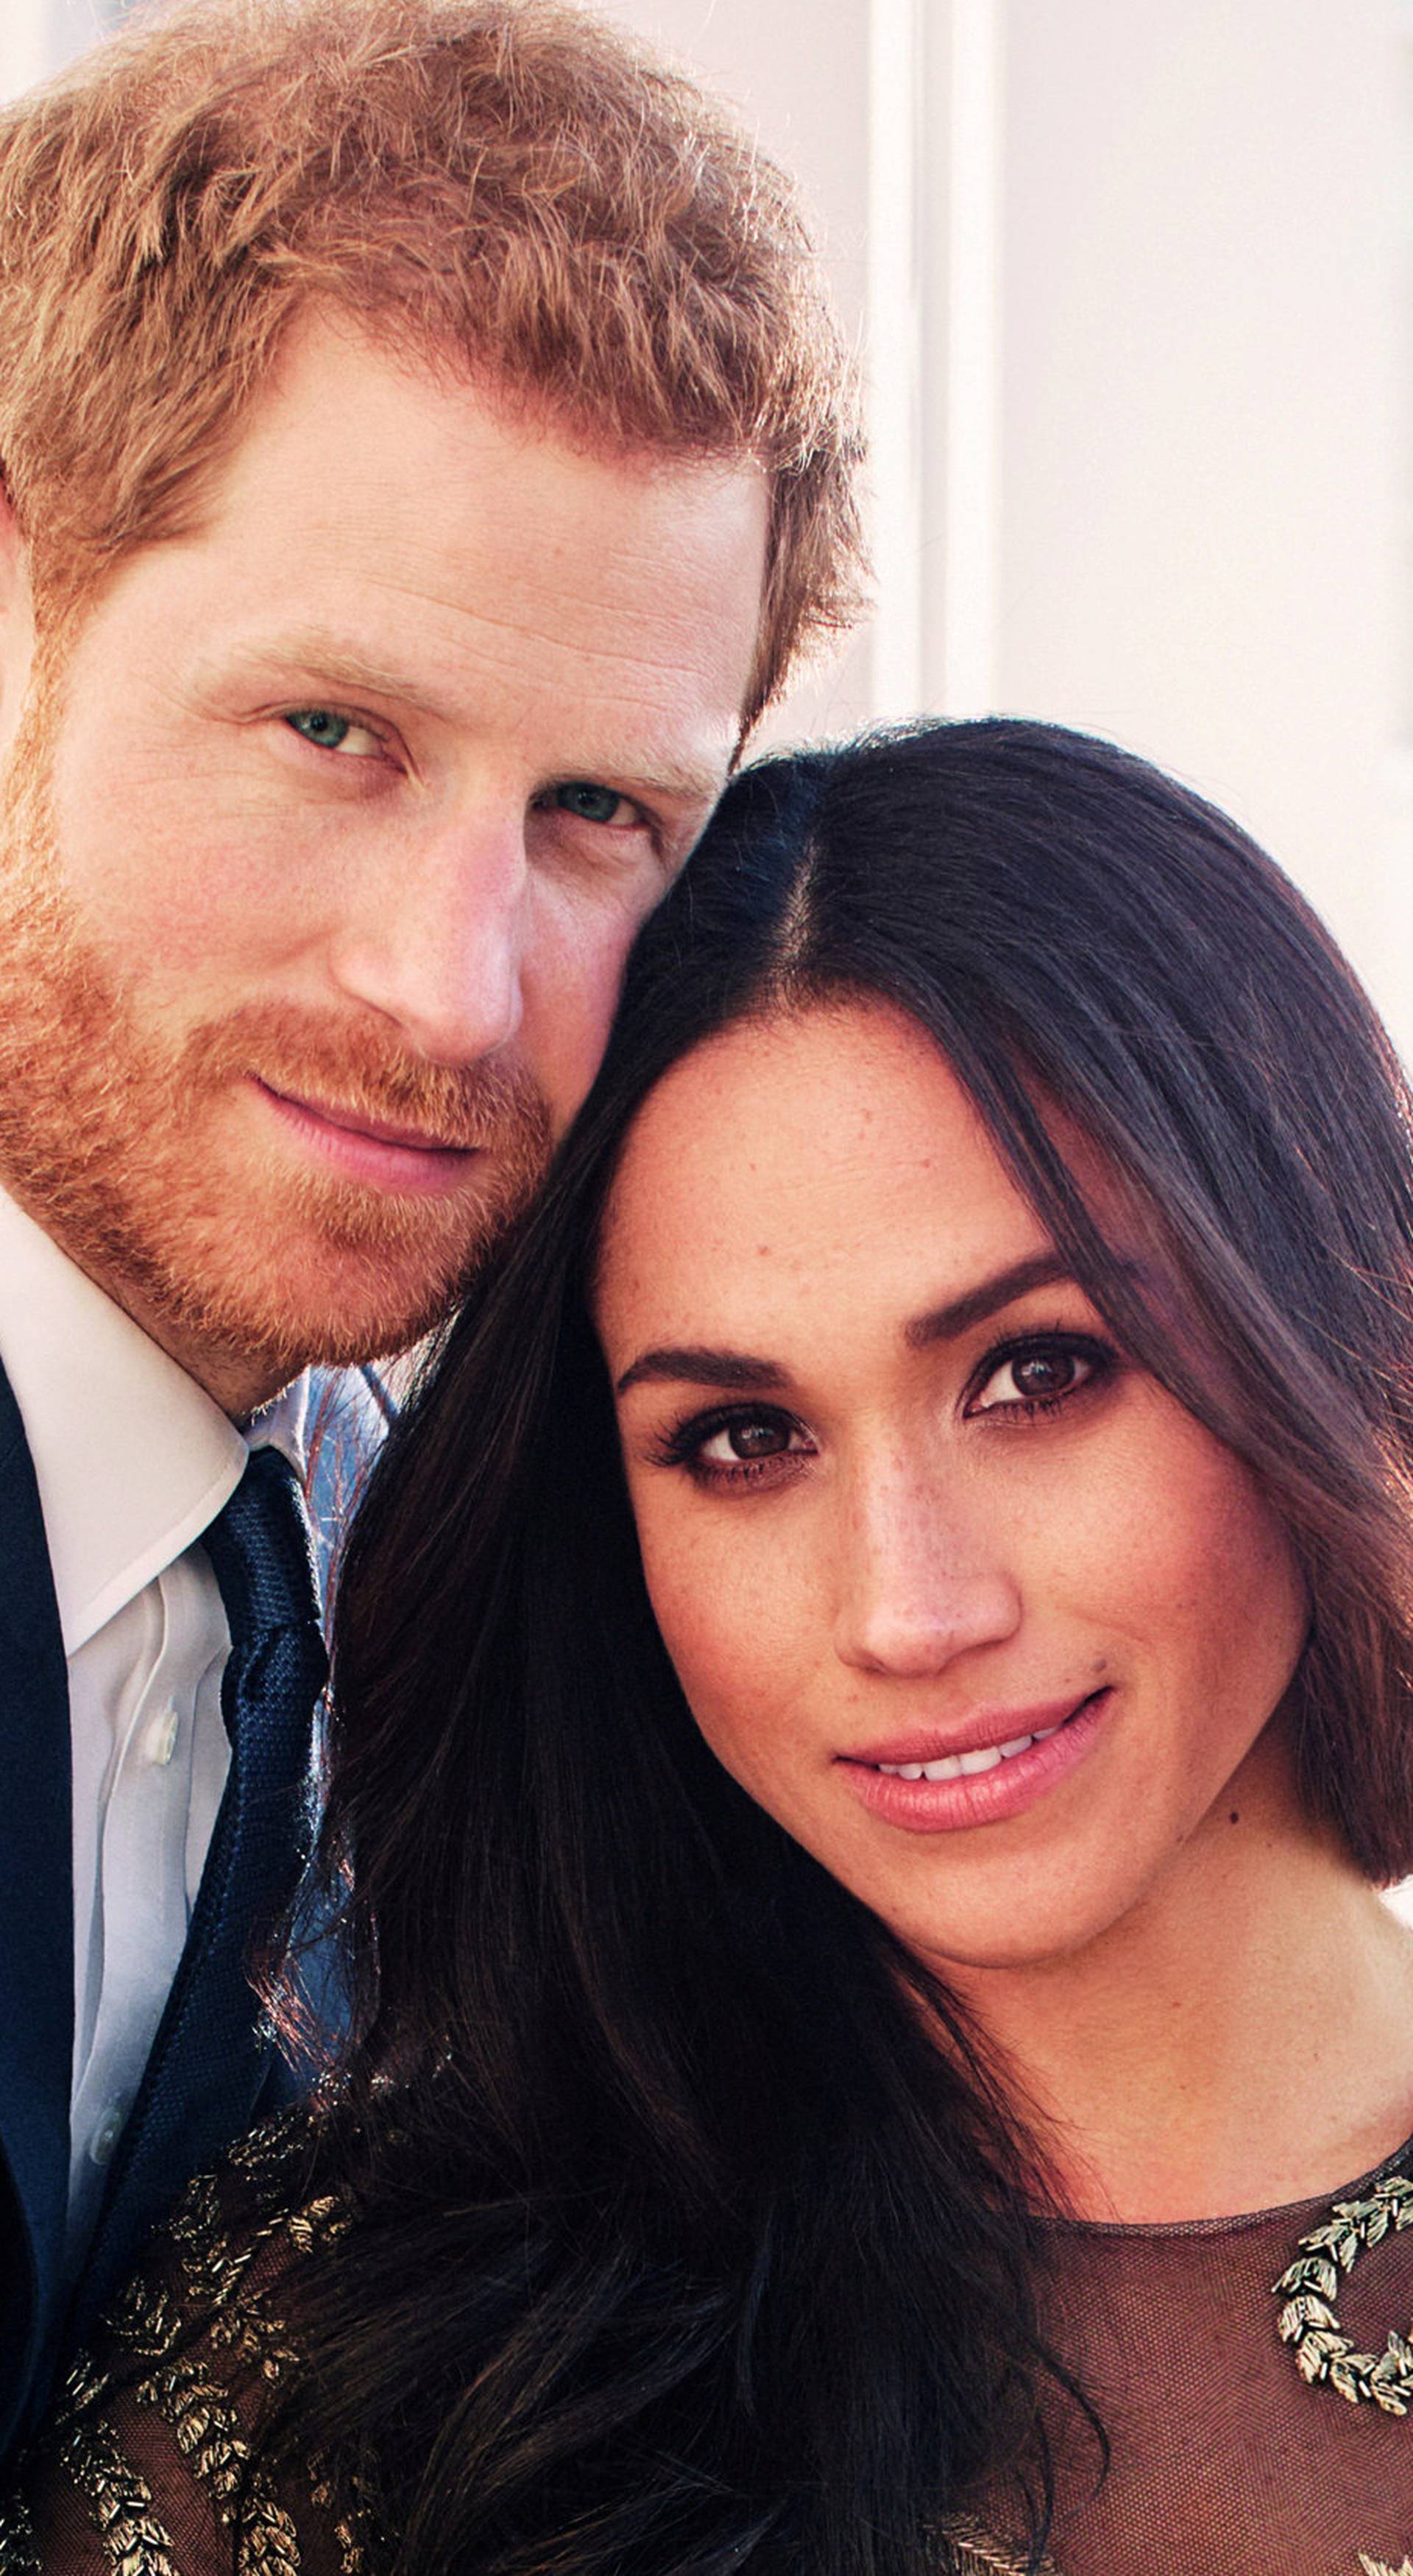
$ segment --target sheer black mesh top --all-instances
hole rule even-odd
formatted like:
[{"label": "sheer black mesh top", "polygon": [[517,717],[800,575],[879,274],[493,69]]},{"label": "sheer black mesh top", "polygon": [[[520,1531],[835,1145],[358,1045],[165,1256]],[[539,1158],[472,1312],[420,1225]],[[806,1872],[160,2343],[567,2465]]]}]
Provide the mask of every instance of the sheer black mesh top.
[{"label": "sheer black mesh top", "polygon": [[[1171,2227],[1064,2225],[1050,2230],[1041,2298],[1052,2342],[1089,2391],[1109,2435],[1107,2476],[1093,2437],[1056,2398],[1051,2419],[1059,2491],[1050,2562],[1060,2576],[1413,2576],[1413,2148],[1340,2195],[1250,2217]],[[290,2279],[311,2246],[341,2231],[339,2203],[310,2193],[298,2119],[244,2141],[218,2174],[198,2179],[70,2378],[46,2429],[0,2502],[0,2576],[330,2576],[377,2576],[390,2555],[356,2496],[312,2459],[272,2479],[259,2466],[259,2427],[302,2357],[286,2321]],[[962,2576],[1023,2576],[1014,2494],[997,2478],[939,2541],[938,2559]]]},{"label": "sheer black mesh top", "polygon": [[[1107,2475],[1094,2436],[1058,2403],[1045,2408],[1056,2453],[1057,2506],[1050,2555],[1061,2576],[1383,2576],[1413,2576],[1413,2147],[1340,2194],[1252,2216],[1170,2226],[1069,2224],[1053,2228],[1041,2303],[1051,2341],[1096,2405],[1111,2447]],[[1015,2508],[999,2485],[978,2500],[979,2517],[1001,2538],[1015,2533]]]}]

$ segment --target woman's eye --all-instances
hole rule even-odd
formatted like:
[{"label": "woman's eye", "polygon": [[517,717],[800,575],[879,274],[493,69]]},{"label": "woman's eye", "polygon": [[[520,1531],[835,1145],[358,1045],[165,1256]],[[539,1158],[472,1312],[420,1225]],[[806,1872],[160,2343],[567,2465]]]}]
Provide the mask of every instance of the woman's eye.
[{"label": "woman's eye", "polygon": [[697,1447],[695,1454],[698,1460],[709,1465],[747,1463],[788,1453],[802,1442],[798,1427],[785,1420],[766,1417],[738,1420],[720,1427]]},{"label": "woman's eye", "polygon": [[619,792],[590,781],[573,781],[561,784],[552,791],[552,801],[561,810],[589,823],[623,827],[641,820],[637,807]]},{"label": "woman's eye", "polygon": [[968,1412],[977,1413],[1007,1408],[1028,1412],[1050,1409],[1092,1382],[1106,1362],[1101,1350],[1071,1343],[1049,1342],[1012,1350],[999,1357],[968,1404]]},{"label": "woman's eye", "polygon": [[319,748],[360,757],[374,756],[382,750],[382,744],[369,728],[357,725],[350,719],[327,709],[312,708],[289,711],[283,720],[301,737]]},{"label": "woman's eye", "polygon": [[653,1455],[660,1465],[682,1469],[703,1484],[733,1485],[754,1483],[778,1462],[814,1454],[814,1444],[803,1425],[786,1413],[742,1411],[696,1416],[669,1432],[655,1447]]}]

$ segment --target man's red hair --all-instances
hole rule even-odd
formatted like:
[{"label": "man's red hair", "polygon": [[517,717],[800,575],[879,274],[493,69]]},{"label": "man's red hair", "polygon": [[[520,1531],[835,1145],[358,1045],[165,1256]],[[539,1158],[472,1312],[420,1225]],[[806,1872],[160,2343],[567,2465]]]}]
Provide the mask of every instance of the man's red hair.
[{"label": "man's red hair", "polygon": [[774,693],[801,642],[847,621],[856,606],[860,546],[850,478],[858,454],[850,374],[789,183],[693,84],[570,0],[190,0],[142,20],[0,116],[0,469],[30,546],[38,591],[63,606],[83,600],[117,559],[199,521],[203,486],[235,444],[246,407],[267,379],[291,316],[318,298],[421,363],[463,370],[559,431],[594,447],[757,461],[772,491],[770,569],[749,717]]}]

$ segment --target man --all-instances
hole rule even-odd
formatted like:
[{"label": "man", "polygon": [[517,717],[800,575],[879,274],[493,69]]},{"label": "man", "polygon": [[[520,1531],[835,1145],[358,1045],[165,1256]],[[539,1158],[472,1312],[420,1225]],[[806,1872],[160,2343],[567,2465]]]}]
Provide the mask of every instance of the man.
[{"label": "man", "polygon": [[269,2071],[246,1974],[252,1944],[292,1893],[319,1647],[293,1480],[300,1372],[406,1347],[445,1310],[526,1191],[595,1072],[630,937],[692,847],[751,722],[806,634],[843,617],[856,564],[846,377],[784,185],[689,87],[556,0],[186,0],[10,113],[0,130],[0,1360],[0,1754],[0,2444],[32,2418],[67,2332],[84,2325],[184,2176],[249,2120]]}]

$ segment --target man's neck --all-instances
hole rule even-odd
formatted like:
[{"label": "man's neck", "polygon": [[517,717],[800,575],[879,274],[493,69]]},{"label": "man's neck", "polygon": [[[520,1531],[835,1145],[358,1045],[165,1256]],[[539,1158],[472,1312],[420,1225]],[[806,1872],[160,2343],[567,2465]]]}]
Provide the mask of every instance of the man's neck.
[{"label": "man's neck", "polygon": [[28,1203],[24,1191],[6,1176],[0,1175],[0,1187],[75,1267],[79,1270],[238,1425],[274,1398],[300,1372],[299,1358],[239,1348],[228,1339],[187,1326],[130,1276],[93,1254],[86,1246],[67,1240],[51,1221],[48,1212]]}]

